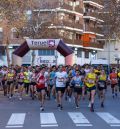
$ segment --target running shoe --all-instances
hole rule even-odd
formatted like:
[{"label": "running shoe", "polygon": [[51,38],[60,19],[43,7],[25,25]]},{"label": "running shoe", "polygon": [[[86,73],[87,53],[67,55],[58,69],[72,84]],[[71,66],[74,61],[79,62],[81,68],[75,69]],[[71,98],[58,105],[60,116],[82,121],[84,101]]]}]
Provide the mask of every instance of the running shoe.
[{"label": "running shoe", "polygon": [[44,109],[41,105],[40,110],[43,111],[44,111]]}]

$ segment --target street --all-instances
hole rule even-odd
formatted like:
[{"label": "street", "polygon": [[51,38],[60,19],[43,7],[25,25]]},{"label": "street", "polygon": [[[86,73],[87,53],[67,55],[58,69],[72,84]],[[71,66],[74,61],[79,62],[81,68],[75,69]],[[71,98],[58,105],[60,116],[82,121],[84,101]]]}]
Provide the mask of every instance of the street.
[{"label": "street", "polygon": [[96,97],[95,108],[95,112],[93,113],[89,111],[87,98],[83,101],[82,99],[81,102],[80,109],[76,109],[74,103],[74,101],[70,102],[66,101],[63,102],[63,111],[59,111],[57,108],[55,100],[49,100],[51,101],[46,100],[45,109],[44,113],[40,111],[40,108],[38,100],[33,100],[32,101],[30,97],[24,97],[23,101],[19,101],[17,97],[15,97],[10,100],[2,95],[0,95],[0,129],[7,129],[5,128],[18,129],[20,128],[25,129],[38,129],[43,128],[50,129],[48,128],[57,129],[75,129],[79,128],[84,129],[110,129],[114,128],[115,129],[119,129],[120,127],[120,94],[117,99],[116,97],[115,99],[112,98],[110,90],[108,90],[106,100],[105,107],[103,110],[100,106],[99,100],[97,96]]}]

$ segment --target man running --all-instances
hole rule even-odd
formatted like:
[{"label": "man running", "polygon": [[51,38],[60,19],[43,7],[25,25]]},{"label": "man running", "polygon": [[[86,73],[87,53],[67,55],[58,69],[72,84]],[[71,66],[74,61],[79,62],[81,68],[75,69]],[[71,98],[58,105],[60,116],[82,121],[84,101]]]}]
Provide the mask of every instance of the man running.
[{"label": "man running", "polygon": [[58,107],[61,111],[63,109],[62,100],[65,90],[67,75],[67,74],[64,70],[63,72],[62,66],[59,66],[58,69],[58,73],[57,71],[55,75],[56,81],[56,85],[57,99]]},{"label": "man running", "polygon": [[112,70],[112,73],[110,73],[110,79],[111,83],[112,95],[113,99],[116,95],[117,98],[117,90],[118,86],[117,88],[118,82],[118,80],[116,70],[114,67]]}]

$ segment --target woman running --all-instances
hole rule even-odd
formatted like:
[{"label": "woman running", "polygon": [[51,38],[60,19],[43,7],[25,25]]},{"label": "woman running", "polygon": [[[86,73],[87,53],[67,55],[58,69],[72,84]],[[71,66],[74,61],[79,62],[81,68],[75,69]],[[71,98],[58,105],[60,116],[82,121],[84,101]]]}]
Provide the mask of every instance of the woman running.
[{"label": "woman running", "polygon": [[11,99],[13,97],[14,91],[14,81],[15,73],[14,72],[10,67],[9,70],[7,74],[7,85],[8,97]]},{"label": "woman running", "polygon": [[90,106],[90,111],[93,112],[94,112],[94,103],[95,99],[96,85],[96,73],[95,75],[94,70],[95,69],[91,68],[89,73],[86,75],[85,80],[85,84],[87,87],[87,91],[89,96]]},{"label": "woman running", "polygon": [[56,95],[55,86],[55,79],[56,67],[53,67],[49,74],[49,98],[51,98],[51,93],[52,95],[52,96],[55,100],[56,99]]},{"label": "woman running", "polygon": [[40,72],[37,77],[37,87],[38,97],[41,104],[40,109],[42,111],[44,111],[44,107],[45,97],[46,92],[45,94],[45,77],[44,76],[45,70],[43,67],[40,71]]},{"label": "woman running", "polygon": [[77,69],[76,74],[76,75],[77,76],[73,77],[74,88],[75,100],[76,108],[79,108],[79,103],[81,95],[82,97],[83,85],[84,87],[83,83],[84,79],[82,75],[80,75],[80,73]]},{"label": "woman running", "polygon": [[98,77],[98,93],[100,97],[101,107],[103,108],[104,107],[105,93],[106,86],[107,76],[104,70],[103,69]]},{"label": "woman running", "polygon": [[35,97],[36,86],[35,88],[36,84],[36,72],[34,68],[31,73],[32,73],[30,79],[30,94],[32,98],[33,101]]},{"label": "woman running", "polygon": [[2,72],[3,78],[2,79],[2,83],[4,94],[4,96],[7,96],[7,74],[8,72],[6,67],[3,67]]},{"label": "woman running", "polygon": [[69,70],[68,75],[67,81],[66,84],[68,94],[69,100],[70,103],[71,101],[72,95],[74,87],[74,84],[72,82],[72,78],[73,78],[72,74],[72,70]]},{"label": "woman running", "polygon": [[24,73],[22,69],[21,68],[20,74],[19,72],[17,76],[18,82],[18,90],[19,96],[19,100],[22,100],[23,96],[21,95],[23,95],[24,83]]}]

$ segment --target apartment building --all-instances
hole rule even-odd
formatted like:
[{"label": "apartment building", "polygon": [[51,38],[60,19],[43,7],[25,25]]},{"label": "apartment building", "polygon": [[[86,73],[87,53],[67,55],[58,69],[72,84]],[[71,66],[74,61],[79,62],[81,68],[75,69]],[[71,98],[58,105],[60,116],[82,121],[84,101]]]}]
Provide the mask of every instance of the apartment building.
[{"label": "apartment building", "polygon": [[[104,37],[102,30],[102,23],[104,22],[101,17],[100,18],[99,11],[103,8],[103,4],[99,1],[101,0],[56,0],[48,1],[50,0],[45,0],[45,3],[37,10],[35,11],[40,11],[45,14],[45,15],[50,13],[51,12],[55,12],[55,15],[53,19],[52,17],[52,21],[50,26],[49,29],[51,35],[48,36],[48,38],[59,38],[63,39],[64,43],[65,43],[69,46],[74,50],[74,62],[82,65],[86,63],[90,63],[93,59],[97,59],[97,55],[98,51],[103,51],[104,41],[102,40]],[[55,52],[55,56],[53,56],[58,58],[54,60],[58,61],[57,62],[57,64],[65,63],[64,58],[59,53]],[[41,56],[41,59],[44,55],[43,53],[42,56],[40,55],[38,56]]]},{"label": "apartment building", "polygon": [[[48,26],[49,31],[49,35],[45,35],[42,37],[47,38],[60,38],[69,46],[74,50],[74,62],[82,65],[86,63],[90,63],[93,59],[97,59],[97,55],[98,51],[103,51],[104,41],[102,40],[104,36],[102,32],[102,22],[104,22],[101,18],[99,14],[99,10],[103,8],[103,4],[98,0],[44,0],[42,4],[38,5],[38,6],[35,11],[36,12],[41,12],[43,17],[50,14],[52,12],[54,12],[54,17],[52,17],[51,23],[49,27]],[[49,65],[52,64],[64,64],[65,60],[63,56],[62,56],[57,52],[53,50],[39,50],[34,52],[35,57],[36,56],[35,60],[35,64],[38,64],[45,63]],[[31,64],[31,54],[28,54],[25,58],[25,64]],[[15,42],[15,38],[12,44],[11,42],[11,46],[13,46]],[[14,46],[16,46],[20,44],[16,42],[17,45]],[[12,48],[14,47],[9,47]]]}]

